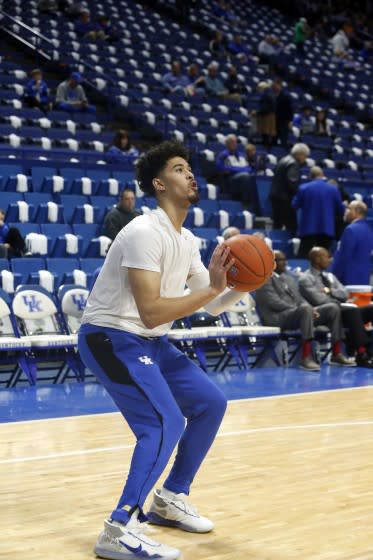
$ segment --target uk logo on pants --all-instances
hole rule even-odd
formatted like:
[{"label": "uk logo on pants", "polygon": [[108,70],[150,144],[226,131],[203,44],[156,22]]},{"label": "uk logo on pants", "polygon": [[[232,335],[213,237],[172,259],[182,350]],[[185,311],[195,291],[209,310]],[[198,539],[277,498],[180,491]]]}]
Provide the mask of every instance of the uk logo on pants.
[{"label": "uk logo on pants", "polygon": [[146,355],[138,358],[140,362],[141,362],[145,365],[152,365],[154,363],[151,358]]}]

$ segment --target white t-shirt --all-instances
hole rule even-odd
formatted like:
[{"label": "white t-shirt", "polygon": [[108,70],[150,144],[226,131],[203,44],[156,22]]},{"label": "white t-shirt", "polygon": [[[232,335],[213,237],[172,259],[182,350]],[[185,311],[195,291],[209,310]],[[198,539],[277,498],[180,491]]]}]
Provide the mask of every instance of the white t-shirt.
[{"label": "white t-shirt", "polygon": [[152,329],[147,329],[141,320],[130,286],[128,276],[128,267],[160,272],[161,276],[160,293],[162,297],[179,297],[183,295],[187,277],[206,270],[201,260],[197,239],[189,230],[182,228],[181,234],[176,231],[168,216],[160,207],[149,213],[135,218],[119,232],[111,246],[87,302],[82,322],[106,327],[117,328],[143,336],[161,336],[167,333],[173,323],[167,323]]}]

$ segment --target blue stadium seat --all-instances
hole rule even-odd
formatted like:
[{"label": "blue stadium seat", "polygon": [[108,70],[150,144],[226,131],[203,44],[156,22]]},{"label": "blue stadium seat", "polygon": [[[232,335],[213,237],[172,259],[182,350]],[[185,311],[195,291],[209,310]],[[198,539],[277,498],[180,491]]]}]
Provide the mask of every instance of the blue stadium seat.
[{"label": "blue stadium seat", "polygon": [[48,271],[52,273],[55,277],[55,284],[56,288],[66,283],[72,283],[72,274],[74,269],[80,269],[80,264],[78,258],[52,258],[48,257],[46,260],[46,267]]},{"label": "blue stadium seat", "polygon": [[36,208],[34,220],[39,223],[55,223],[62,224],[65,222],[64,213],[64,209],[61,204],[50,207],[49,203],[42,203]]},{"label": "blue stadium seat", "polygon": [[21,278],[21,283],[25,284],[29,283],[31,274],[36,273],[40,270],[45,270],[45,259],[41,257],[26,257],[28,258],[11,259],[11,271],[16,274],[19,274]]},{"label": "blue stadium seat", "polygon": [[22,209],[17,203],[10,203],[8,207],[6,214],[6,222],[30,222],[34,220],[35,212],[36,211],[35,206],[31,204],[26,206],[26,214],[27,215],[23,216]]},{"label": "blue stadium seat", "polygon": [[82,254],[84,255],[88,247],[91,240],[101,234],[101,226],[99,222],[91,224],[73,223],[72,226],[72,232],[76,235],[81,236],[83,241],[82,248]]}]

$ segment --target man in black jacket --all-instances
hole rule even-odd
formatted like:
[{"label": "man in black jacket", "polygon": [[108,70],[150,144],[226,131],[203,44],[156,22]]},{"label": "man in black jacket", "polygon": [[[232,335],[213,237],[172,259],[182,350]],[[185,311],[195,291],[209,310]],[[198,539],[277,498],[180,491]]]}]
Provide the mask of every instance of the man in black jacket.
[{"label": "man in black jacket", "polygon": [[103,227],[103,234],[114,240],[119,231],[125,226],[134,218],[141,214],[135,208],[136,199],[133,191],[129,189],[124,189],[120,194],[119,203],[111,209],[105,217]]},{"label": "man in black jacket", "polygon": [[292,198],[296,193],[300,180],[300,168],[305,162],[310,153],[309,147],[305,144],[301,143],[297,143],[293,147],[290,154],[282,158],[278,163],[273,176],[270,194],[270,198],[272,205],[272,209],[273,227],[280,230],[284,225],[294,237],[297,227],[296,213],[291,204]]},{"label": "man in black jacket", "polygon": [[275,78],[272,83],[272,87],[275,95],[275,110],[276,122],[277,140],[282,147],[287,148],[288,146],[288,137],[290,129],[292,125],[293,117],[293,104],[290,95],[284,90],[281,78]]}]

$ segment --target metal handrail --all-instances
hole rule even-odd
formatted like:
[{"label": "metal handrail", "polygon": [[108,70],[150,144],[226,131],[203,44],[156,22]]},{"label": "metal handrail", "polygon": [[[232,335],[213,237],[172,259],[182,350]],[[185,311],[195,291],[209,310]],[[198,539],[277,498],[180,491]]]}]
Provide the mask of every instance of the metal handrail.
[{"label": "metal handrail", "polygon": [[22,27],[36,36],[42,40],[52,45],[53,47],[53,41],[38,31],[32,28],[18,19],[9,14],[3,10],[0,10],[0,15],[5,17],[9,19],[21,27]]}]

